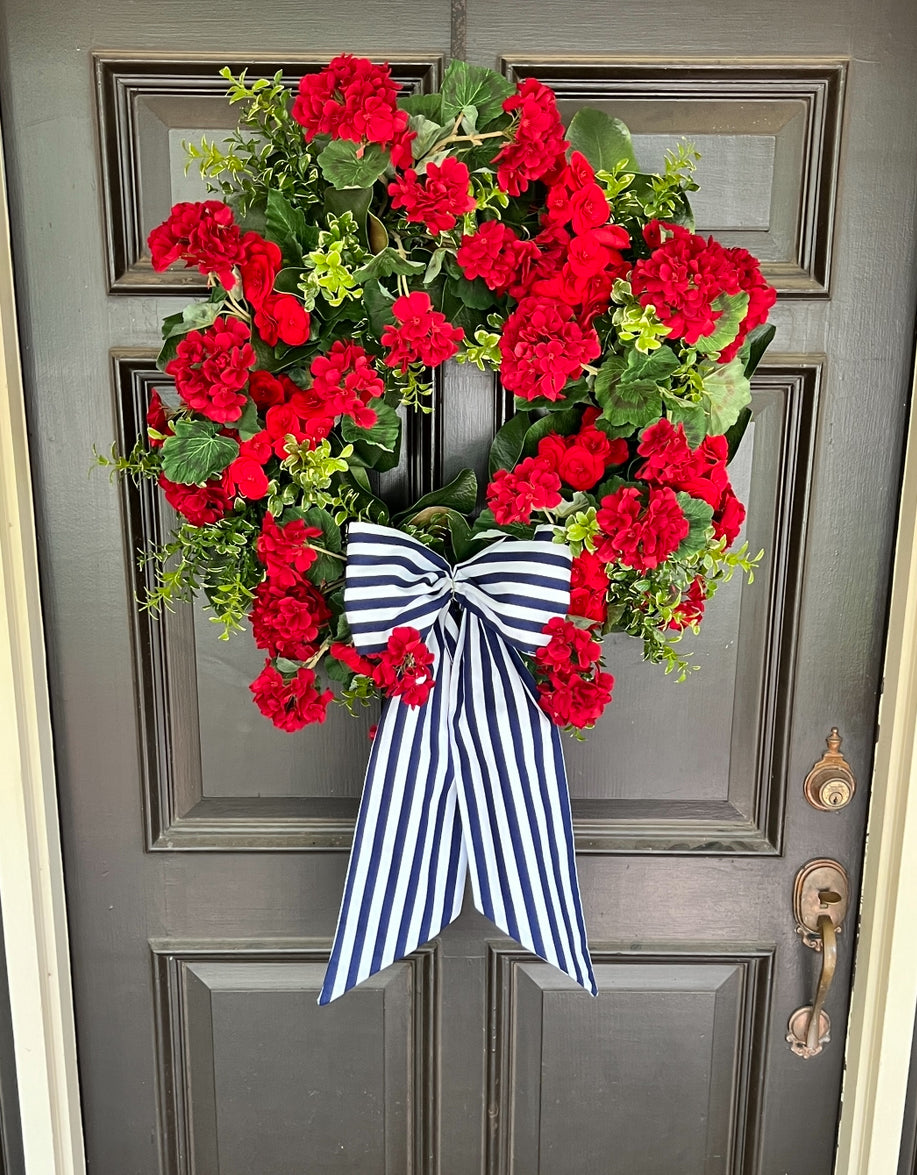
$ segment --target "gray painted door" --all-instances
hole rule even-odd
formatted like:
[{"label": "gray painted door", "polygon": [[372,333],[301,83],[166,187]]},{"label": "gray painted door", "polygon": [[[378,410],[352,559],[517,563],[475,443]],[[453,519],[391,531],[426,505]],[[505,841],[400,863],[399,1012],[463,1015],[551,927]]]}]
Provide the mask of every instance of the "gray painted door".
[{"label": "gray painted door", "polygon": [[[792,879],[807,859],[833,856],[847,867],[856,894],[872,753],[913,323],[917,16],[908,0],[799,5],[793,0],[624,4],[462,0],[274,0],[273,5],[195,0],[5,0],[0,76],[42,552],[88,1156],[92,1175],[325,1175],[330,1173],[713,1175],[828,1175],[833,1155],[854,927],[848,919],[828,1008],[833,1037],[818,1057],[802,1061],[784,1042],[790,1012],[811,1001],[820,959],[793,932]],[[702,149],[699,224],[759,254],[780,291],[777,344],[756,381],[753,439],[735,479],[750,501],[749,540],[769,553],[755,585],[721,592],[694,654],[703,671],[682,687],[642,664],[625,638],[608,641],[618,697],[598,733],[568,751],[585,905],[602,994],[593,1001],[468,912],[443,937],[325,1010],[314,1005],[338,905],[367,746],[365,726],[341,718],[299,738],[273,733],[246,699],[255,659],[244,638],[226,648],[190,611],[156,627],[136,614],[130,549],[168,523],[155,502],[86,478],[91,448],[132,432],[151,385],[157,322],[192,292],[193,277],[152,274],[141,241],[192,183],[181,176],[181,139],[228,125],[215,67],[258,57],[290,74],[345,48],[392,59],[405,87],[434,87],[450,43],[473,59],[556,85],[568,112],[587,99],[623,116],[649,165],[682,133]],[[480,452],[505,408],[490,381],[450,371],[433,422],[413,434],[401,476],[406,488],[439,480]],[[843,811],[821,813],[805,803],[801,784],[835,725],[861,787]]]}]

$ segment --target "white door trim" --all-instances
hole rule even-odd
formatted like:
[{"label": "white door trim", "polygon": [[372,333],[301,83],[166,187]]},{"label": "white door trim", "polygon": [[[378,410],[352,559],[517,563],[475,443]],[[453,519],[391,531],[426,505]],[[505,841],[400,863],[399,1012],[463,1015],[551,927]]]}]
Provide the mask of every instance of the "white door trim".
[{"label": "white door trim", "polygon": [[0,794],[0,893],[26,1175],[82,1175],[85,1171],[63,877],[29,461],[15,309],[5,175],[0,136],[0,760],[5,768]]},{"label": "white door trim", "polygon": [[[917,945],[914,921],[914,895],[917,891],[917,609],[917,422],[912,415],[908,438],[894,570],[879,737],[877,742],[865,863],[837,1163],[836,1175],[891,1175],[897,1171],[917,997]],[[917,374],[911,404],[917,403]]]},{"label": "white door trim", "polygon": [[[7,768],[0,792],[0,888],[26,1175],[81,1175],[85,1173],[66,915],[24,402],[18,347],[5,177],[0,149],[0,759]],[[909,432],[889,630],[885,682],[869,830],[856,975],[854,986],[836,1175],[892,1175],[897,1166],[917,994],[917,943],[914,936],[912,895],[917,891],[917,787],[909,788],[917,770],[917,428]]]}]

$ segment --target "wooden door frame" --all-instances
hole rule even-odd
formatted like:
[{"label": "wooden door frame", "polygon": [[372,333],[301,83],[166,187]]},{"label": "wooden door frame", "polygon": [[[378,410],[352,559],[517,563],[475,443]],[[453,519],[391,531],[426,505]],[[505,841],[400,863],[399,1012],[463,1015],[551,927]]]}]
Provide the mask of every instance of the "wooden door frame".
[{"label": "wooden door frame", "polygon": [[[33,508],[0,125],[0,761],[9,765],[9,779],[0,790],[0,900],[4,929],[26,1175],[81,1175],[85,1172],[65,902]],[[885,685],[871,806],[856,973],[853,991],[836,1175],[887,1175],[897,1167],[917,994],[917,957],[911,897],[917,890],[917,787],[909,787],[917,772],[917,659],[908,654],[917,647],[917,430],[912,423],[909,433],[887,647]]]}]

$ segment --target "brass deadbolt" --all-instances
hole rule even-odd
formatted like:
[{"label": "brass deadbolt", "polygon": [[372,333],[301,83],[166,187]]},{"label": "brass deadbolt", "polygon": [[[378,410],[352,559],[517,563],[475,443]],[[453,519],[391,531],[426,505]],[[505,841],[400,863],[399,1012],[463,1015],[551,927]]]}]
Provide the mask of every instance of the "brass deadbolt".
[{"label": "brass deadbolt", "polygon": [[826,741],[828,749],[809,773],[804,783],[804,793],[807,800],[816,809],[824,811],[834,811],[845,807],[853,797],[856,789],[856,782],[851,768],[840,750],[842,740],[837,728],[833,728]]}]

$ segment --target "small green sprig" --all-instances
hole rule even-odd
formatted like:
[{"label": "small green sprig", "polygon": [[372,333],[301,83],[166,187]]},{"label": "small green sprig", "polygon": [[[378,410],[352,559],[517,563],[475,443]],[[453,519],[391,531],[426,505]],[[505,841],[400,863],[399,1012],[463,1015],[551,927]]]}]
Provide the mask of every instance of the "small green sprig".
[{"label": "small green sprig", "polygon": [[158,477],[162,466],[161,457],[158,450],[149,448],[143,437],[138,437],[130,453],[125,456],[118,453],[117,444],[113,444],[108,455],[102,454],[93,445],[93,468],[99,467],[109,469],[110,482],[120,476],[128,476],[137,485],[144,479],[153,479]]}]

